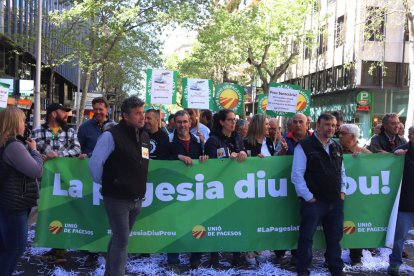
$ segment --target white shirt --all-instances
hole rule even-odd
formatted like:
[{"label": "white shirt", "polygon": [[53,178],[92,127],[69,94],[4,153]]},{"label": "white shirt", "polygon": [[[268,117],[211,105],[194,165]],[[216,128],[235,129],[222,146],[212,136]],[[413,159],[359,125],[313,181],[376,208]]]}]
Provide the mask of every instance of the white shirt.
[{"label": "white shirt", "polygon": [[261,151],[260,153],[264,156],[271,156],[271,154],[269,150],[268,149],[266,142],[266,137],[264,137],[262,143]]},{"label": "white shirt", "polygon": [[[294,153],[291,176],[291,180],[295,187],[296,192],[298,197],[302,197],[305,201],[309,201],[314,197],[307,186],[305,181],[304,176],[306,169],[307,158],[299,142],[295,148]],[[341,174],[341,192],[346,193],[346,176],[345,171],[344,164],[342,161]],[[323,145],[325,151],[329,154],[329,147],[334,141],[330,139],[326,145]],[[319,140],[315,132],[313,135]]]}]

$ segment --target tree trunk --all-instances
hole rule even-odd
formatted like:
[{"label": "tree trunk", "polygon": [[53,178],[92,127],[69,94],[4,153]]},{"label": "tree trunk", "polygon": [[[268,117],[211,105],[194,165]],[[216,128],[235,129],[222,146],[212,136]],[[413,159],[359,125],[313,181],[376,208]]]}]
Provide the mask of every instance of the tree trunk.
[{"label": "tree trunk", "polygon": [[84,115],[85,106],[88,90],[89,84],[91,79],[92,71],[93,70],[92,65],[88,64],[87,63],[86,69],[85,82],[84,84],[82,93],[81,98],[79,110],[79,119],[77,127],[78,129],[81,124],[82,124]]},{"label": "tree trunk", "polygon": [[53,101],[53,97],[55,84],[55,68],[53,67],[50,68],[50,73],[48,89],[47,96],[50,105]]}]

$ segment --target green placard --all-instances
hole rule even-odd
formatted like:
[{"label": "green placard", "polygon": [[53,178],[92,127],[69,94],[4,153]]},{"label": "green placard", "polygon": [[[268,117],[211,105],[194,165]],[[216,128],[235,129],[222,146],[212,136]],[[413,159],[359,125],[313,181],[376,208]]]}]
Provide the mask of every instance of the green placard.
[{"label": "green placard", "polygon": [[147,69],[146,92],[146,103],[151,104],[175,104],[176,102],[177,85],[178,75],[178,71],[174,71],[161,69]]},{"label": "green placard", "polygon": [[244,90],[243,86],[236,84],[225,83],[216,85],[215,91],[214,104],[214,111],[218,111],[221,109],[230,109],[234,111],[238,115],[243,115],[244,99]]},{"label": "green placard", "polygon": [[267,105],[268,99],[268,95],[266,94],[261,94],[257,96],[257,113],[260,114],[266,114]]},{"label": "green placard", "polygon": [[[288,95],[290,90],[291,91],[298,94],[297,101],[293,104],[297,107],[293,108],[297,111],[293,112],[274,111],[267,108],[266,113],[271,116],[278,116],[291,117],[298,113],[302,113],[307,116],[311,115],[310,114],[311,94],[311,90],[304,90],[299,88],[301,87],[294,85],[288,84],[274,83],[270,83],[270,89],[274,88],[279,89],[285,90],[280,93],[283,95]],[[273,102],[279,104],[284,104],[284,96],[282,96],[277,99],[277,102]],[[286,102],[288,102],[289,96],[286,97]],[[270,100],[268,96],[268,104]]]},{"label": "green placard", "polygon": [[183,90],[182,104],[184,108],[201,109],[213,109],[214,104],[213,99],[213,80],[202,79],[182,78],[182,92]]},{"label": "green placard", "polygon": [[[242,163],[229,159],[222,160],[212,159],[202,163],[194,160],[192,166],[186,166],[180,161],[150,161],[147,189],[142,211],[132,230],[129,242],[129,252],[212,252],[225,251],[234,252],[296,248],[300,220],[299,204],[294,187],[290,180],[292,161],[292,156],[277,156],[262,158],[249,158]],[[35,244],[42,247],[65,248],[99,251],[106,251],[110,232],[100,192],[101,185],[93,183],[89,174],[88,161],[75,158],[58,158],[46,162],[43,171]],[[342,242],[342,248],[380,248],[384,246],[390,216],[400,184],[403,167],[404,157],[387,154],[361,154],[356,157],[344,154],[344,161],[347,177],[347,194],[345,202],[345,211],[344,236]],[[318,229],[315,238],[314,246],[320,248],[324,246],[322,230]]]}]

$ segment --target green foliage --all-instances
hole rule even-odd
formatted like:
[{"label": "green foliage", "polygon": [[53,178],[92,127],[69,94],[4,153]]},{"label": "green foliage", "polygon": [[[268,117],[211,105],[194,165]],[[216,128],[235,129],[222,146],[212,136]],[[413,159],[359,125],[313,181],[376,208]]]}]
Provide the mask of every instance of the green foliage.
[{"label": "green foliage", "polygon": [[102,87],[107,90],[116,87],[136,88],[144,77],[146,67],[159,64],[159,38],[163,26],[176,22],[188,26],[207,16],[208,4],[201,0],[138,0],[134,1],[126,0],[85,0],[74,2],[68,9],[52,12],[50,22],[66,34],[66,43],[74,57],[79,57],[85,77],[80,112],[82,114],[90,81],[95,73],[102,79]]},{"label": "green foliage", "polygon": [[364,33],[364,39],[367,41],[383,41],[385,37],[385,16],[389,8],[388,6],[374,6],[376,7],[370,6],[372,7],[366,7],[366,18],[364,28],[365,26]]},{"label": "green foliage", "polygon": [[[183,59],[175,62],[176,68],[183,74],[190,77],[200,77],[212,79],[216,82],[229,81],[235,80],[243,84],[251,84],[253,77],[253,67],[257,72],[262,81],[266,86],[269,81],[273,81],[283,74],[289,64],[294,63],[294,58],[298,53],[299,47],[307,37],[314,38],[313,32],[304,30],[304,18],[310,11],[314,2],[313,0],[294,0],[290,1],[276,0],[266,0],[241,10],[230,9],[218,5],[212,11],[210,20],[200,28],[196,44],[191,54]],[[235,79],[230,80],[229,76]]]}]

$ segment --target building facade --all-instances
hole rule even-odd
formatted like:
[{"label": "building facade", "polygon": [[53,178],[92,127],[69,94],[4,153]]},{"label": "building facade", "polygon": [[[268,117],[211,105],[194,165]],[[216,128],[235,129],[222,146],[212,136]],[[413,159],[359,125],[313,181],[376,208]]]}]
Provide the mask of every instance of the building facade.
[{"label": "building facade", "polygon": [[[408,33],[405,21],[405,15],[401,1],[373,0],[320,0],[315,4],[312,15],[307,18],[305,28],[314,30],[315,35],[313,47],[302,46],[302,50],[296,63],[290,67],[283,77],[278,81],[295,84],[312,91],[312,114],[314,121],[323,111],[342,110],[346,122],[358,124],[362,131],[361,138],[368,138],[371,134],[371,128],[376,122],[380,121],[384,113],[394,112],[399,114],[402,121],[405,121],[408,102],[408,49]],[[371,102],[363,108],[357,105],[356,97],[361,92],[368,92],[371,97]]]},{"label": "building facade", "polygon": [[[39,1],[15,0],[0,0],[0,78],[5,79],[14,79],[16,84],[20,80],[34,80],[36,71],[35,64],[35,48],[36,42],[34,38],[36,37],[37,14]],[[63,65],[56,68],[55,79],[51,89],[48,89],[51,84],[50,79],[51,71],[47,68],[42,68],[41,87],[41,94],[42,110],[46,107],[49,102],[59,102],[67,106],[72,106],[74,99],[74,92],[77,91],[78,67],[76,62],[68,62]],[[46,0],[41,0],[43,4],[43,14],[47,14],[49,11],[65,9],[64,1]],[[42,30],[43,36],[48,36],[51,27],[48,22],[42,21],[43,26]],[[46,64],[46,53],[42,51],[42,64]],[[19,89],[15,87],[15,94]],[[27,94],[25,97],[30,98]]]}]

